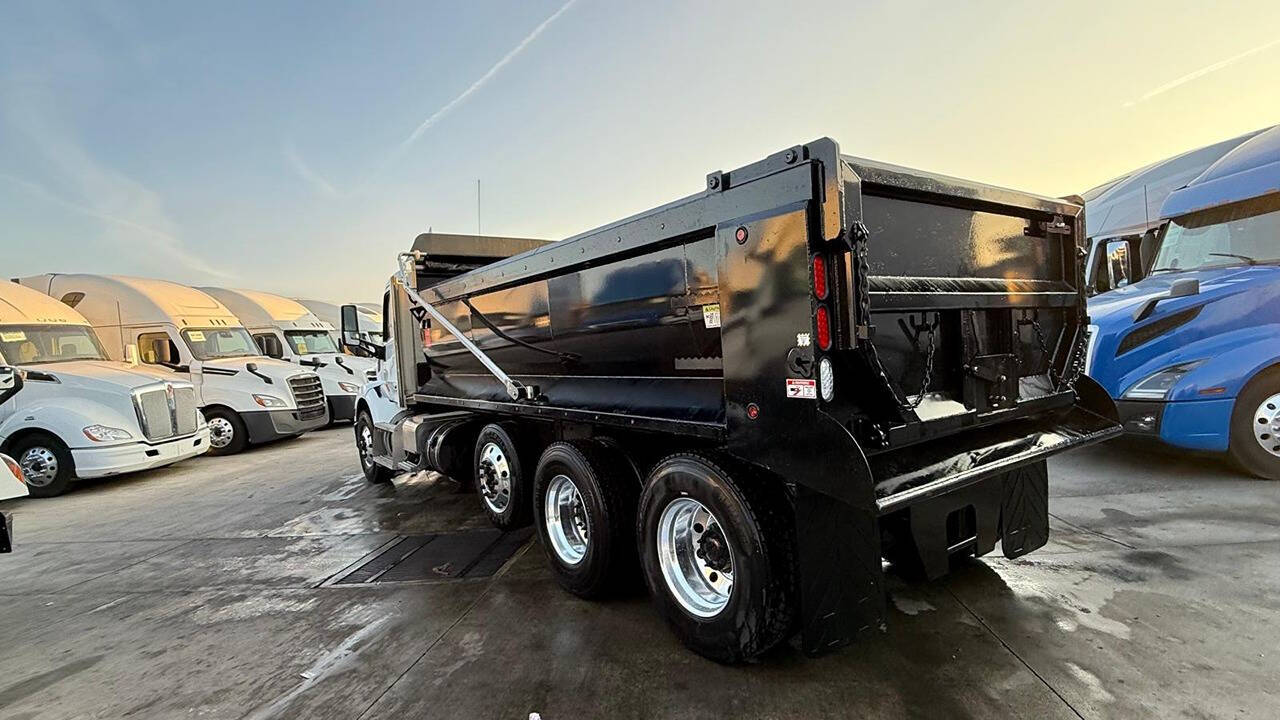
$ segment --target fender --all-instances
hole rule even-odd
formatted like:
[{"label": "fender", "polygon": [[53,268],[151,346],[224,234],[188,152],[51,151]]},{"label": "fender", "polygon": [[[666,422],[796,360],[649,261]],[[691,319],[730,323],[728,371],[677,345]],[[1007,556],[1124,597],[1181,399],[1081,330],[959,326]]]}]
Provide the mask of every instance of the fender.
[{"label": "fender", "polygon": [[[1247,383],[1267,368],[1280,363],[1280,325],[1270,324],[1238,330],[1191,344],[1177,352],[1188,360],[1208,358],[1204,364],[1187,373],[1169,394],[1169,401],[1182,401],[1233,398],[1239,394]],[[1202,390],[1224,388],[1224,390],[1202,395]],[[1171,364],[1185,360],[1174,360]]]}]

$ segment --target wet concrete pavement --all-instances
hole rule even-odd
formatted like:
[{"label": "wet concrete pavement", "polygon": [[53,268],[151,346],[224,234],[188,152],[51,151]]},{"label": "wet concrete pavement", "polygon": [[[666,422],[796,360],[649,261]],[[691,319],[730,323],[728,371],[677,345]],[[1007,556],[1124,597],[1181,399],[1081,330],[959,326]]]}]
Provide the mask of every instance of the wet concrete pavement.
[{"label": "wet concrete pavement", "polygon": [[969,563],[944,581],[928,584],[892,579],[889,630],[831,656],[810,661],[788,647],[749,667],[722,667],[683,650],[640,596],[597,604],[574,599],[556,588],[535,545],[522,547],[494,578],[344,585],[335,581],[401,537],[484,527],[475,498],[432,476],[399,477],[393,487],[371,487],[357,473],[348,429],[338,428],[230,458],[204,458],[148,474],[89,483],[58,499],[10,501],[0,506],[16,515],[17,552],[0,558],[0,718],[357,718],[448,717],[482,718],[659,717],[1274,717],[1280,700],[1280,484],[1244,479],[1217,462],[1119,442],[1063,456],[1051,464],[1053,539],[1047,548],[1015,562],[996,557]]}]

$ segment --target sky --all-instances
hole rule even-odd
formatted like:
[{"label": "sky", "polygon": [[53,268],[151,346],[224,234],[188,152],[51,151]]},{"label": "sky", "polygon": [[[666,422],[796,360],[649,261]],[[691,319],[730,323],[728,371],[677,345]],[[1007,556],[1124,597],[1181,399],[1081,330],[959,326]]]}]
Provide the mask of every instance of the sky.
[{"label": "sky", "polygon": [[376,300],[400,252],[422,231],[461,232],[561,239],[701,190],[708,171],[737,167],[794,144],[830,135],[850,154],[1053,196],[1077,193],[1146,163],[1280,121],[1280,4],[1274,0],[1026,3],[981,0],[948,2],[524,0],[376,2],[221,2],[7,0],[0,4],[0,275],[11,277],[50,272],[114,273],[158,277],[188,284],[242,287],[340,302]]}]

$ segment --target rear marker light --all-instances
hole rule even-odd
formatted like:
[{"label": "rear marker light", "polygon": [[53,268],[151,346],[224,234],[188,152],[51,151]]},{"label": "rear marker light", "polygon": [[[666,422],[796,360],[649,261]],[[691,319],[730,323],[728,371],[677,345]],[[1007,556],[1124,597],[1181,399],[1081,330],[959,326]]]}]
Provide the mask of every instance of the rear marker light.
[{"label": "rear marker light", "polygon": [[815,255],[812,262],[814,295],[819,299],[826,299],[828,290],[827,277],[824,258],[820,255]]},{"label": "rear marker light", "polygon": [[816,311],[815,318],[817,341],[819,348],[823,350],[830,350],[832,339],[830,325],[829,312],[825,306],[819,306]]},{"label": "rear marker light", "polygon": [[819,388],[822,399],[828,402],[832,400],[834,393],[834,376],[832,364],[829,358],[823,357],[819,363]]}]

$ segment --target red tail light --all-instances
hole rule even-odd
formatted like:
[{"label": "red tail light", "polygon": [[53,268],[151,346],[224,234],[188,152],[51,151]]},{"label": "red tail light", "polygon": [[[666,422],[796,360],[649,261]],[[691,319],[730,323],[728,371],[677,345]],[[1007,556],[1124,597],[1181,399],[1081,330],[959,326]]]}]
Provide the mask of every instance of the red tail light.
[{"label": "red tail light", "polygon": [[815,255],[812,261],[814,294],[819,299],[826,299],[828,291],[827,278],[827,274],[825,266],[825,258],[821,255]]},{"label": "red tail light", "polygon": [[829,313],[825,306],[819,306],[816,311],[815,315],[815,319],[817,335],[817,341],[819,348],[825,351],[830,349],[832,341]]}]

